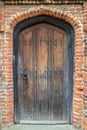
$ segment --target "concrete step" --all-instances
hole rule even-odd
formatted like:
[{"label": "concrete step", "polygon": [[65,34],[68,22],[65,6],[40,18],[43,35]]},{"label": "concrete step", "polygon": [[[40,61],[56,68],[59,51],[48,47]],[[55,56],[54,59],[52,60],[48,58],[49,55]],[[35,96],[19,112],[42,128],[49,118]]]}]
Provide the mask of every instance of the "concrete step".
[{"label": "concrete step", "polygon": [[77,129],[75,128],[71,125],[27,125],[17,124],[19,125],[14,125],[10,127],[0,129],[3,130],[83,130],[81,129]]}]

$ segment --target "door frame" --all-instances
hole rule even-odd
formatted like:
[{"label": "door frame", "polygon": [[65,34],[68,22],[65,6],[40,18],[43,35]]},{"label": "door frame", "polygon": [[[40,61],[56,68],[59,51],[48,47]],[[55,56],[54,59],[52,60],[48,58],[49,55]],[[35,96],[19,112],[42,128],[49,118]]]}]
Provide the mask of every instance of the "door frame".
[{"label": "door frame", "polygon": [[68,114],[68,123],[72,123],[72,119],[73,105],[73,80],[74,64],[74,31],[72,26],[68,23],[62,20],[52,17],[43,15],[44,16],[39,16],[31,18],[21,22],[22,23],[17,24],[14,30],[13,37],[13,43],[14,41],[13,48],[13,55],[14,59],[13,64],[13,72],[14,88],[14,121],[15,123],[19,123],[20,121],[20,110],[19,103],[18,86],[18,51],[19,36],[20,32],[26,28],[34,25],[40,23],[47,23],[55,26],[64,30],[65,31],[66,31],[68,38],[68,69],[69,67],[68,72],[68,76],[69,80],[68,85],[67,91],[68,89],[68,106],[67,110]]}]

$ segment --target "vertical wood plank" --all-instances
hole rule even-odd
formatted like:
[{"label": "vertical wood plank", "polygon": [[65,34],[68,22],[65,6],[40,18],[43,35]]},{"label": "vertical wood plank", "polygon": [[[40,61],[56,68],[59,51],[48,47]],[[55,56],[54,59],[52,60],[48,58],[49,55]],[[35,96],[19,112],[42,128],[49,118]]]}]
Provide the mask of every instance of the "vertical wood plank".
[{"label": "vertical wood plank", "polygon": [[54,118],[58,120],[58,119],[62,120],[63,114],[63,79],[64,63],[64,49],[63,45],[64,47],[63,41],[64,41],[62,32],[60,32],[56,29],[54,27],[54,94],[55,92],[54,97],[54,109],[53,107],[54,113]]},{"label": "vertical wood plank", "polygon": [[38,56],[37,61],[38,66],[37,67],[37,79],[38,85],[36,86],[38,86],[37,90],[38,100],[37,99],[38,107],[38,117],[39,121],[40,119],[44,120],[46,117],[47,110],[46,109],[46,97],[47,81],[46,77],[47,69],[47,29],[45,27],[41,26],[41,28],[39,25],[39,30],[38,28],[36,32],[37,36],[37,44],[38,42],[37,47],[38,48],[37,51]]}]

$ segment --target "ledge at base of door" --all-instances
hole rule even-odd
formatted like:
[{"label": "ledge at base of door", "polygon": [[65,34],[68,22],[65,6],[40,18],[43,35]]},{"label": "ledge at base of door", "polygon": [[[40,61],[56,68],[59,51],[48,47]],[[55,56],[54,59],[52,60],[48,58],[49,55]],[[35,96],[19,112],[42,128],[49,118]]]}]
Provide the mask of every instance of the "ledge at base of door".
[{"label": "ledge at base of door", "polygon": [[75,128],[71,125],[26,125],[16,124],[18,125],[14,125],[10,127],[0,129],[3,130],[59,130],[57,129],[62,130],[83,130],[81,129],[77,129]]}]

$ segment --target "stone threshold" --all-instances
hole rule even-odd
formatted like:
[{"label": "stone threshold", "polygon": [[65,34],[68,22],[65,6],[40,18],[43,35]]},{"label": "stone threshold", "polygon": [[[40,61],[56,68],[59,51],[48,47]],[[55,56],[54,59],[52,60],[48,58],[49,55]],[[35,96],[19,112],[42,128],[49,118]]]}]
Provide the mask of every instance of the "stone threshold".
[{"label": "stone threshold", "polygon": [[75,128],[71,125],[30,125],[26,124],[28,125],[18,124],[16,125],[14,125],[10,127],[3,128],[0,130],[83,130],[81,129],[77,129]]}]

